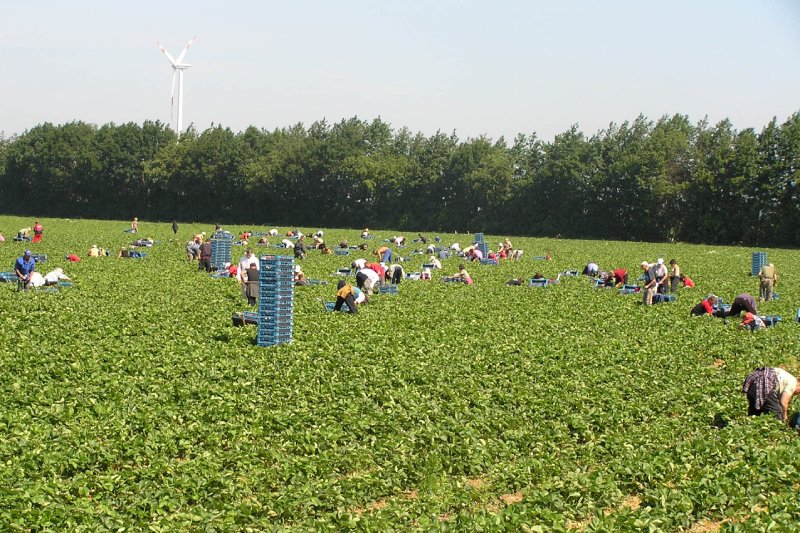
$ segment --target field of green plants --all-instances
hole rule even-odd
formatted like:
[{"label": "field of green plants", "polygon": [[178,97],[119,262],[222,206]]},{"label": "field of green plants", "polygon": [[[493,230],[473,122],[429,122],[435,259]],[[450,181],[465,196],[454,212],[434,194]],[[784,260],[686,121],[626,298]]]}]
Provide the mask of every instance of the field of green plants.
[{"label": "field of green plants", "polygon": [[[767,249],[781,276],[779,301],[759,305],[759,312],[783,316],[781,325],[751,334],[738,331],[735,319],[689,318],[689,309],[710,291],[730,301],[739,292],[757,293],[757,281],[749,276],[751,249],[696,245],[511,238],[526,254],[521,262],[469,267],[475,286],[406,280],[397,296],[377,295],[356,315],[325,312],[319,298],[334,300],[336,278],[330,274],[354,258],[310,254],[302,266],[309,277],[328,280],[329,285],[296,288],[294,342],[273,349],[255,346],[256,327],[232,328],[231,313],[247,309],[235,280],[211,278],[186,261],[185,244],[193,232],[212,231],[214,225],[182,223],[175,238],[168,223],[141,222],[139,236],[158,240],[146,259],[87,258],[92,243],[117,251],[132,241],[127,222],[44,219],[44,242],[30,246],[9,240],[33,219],[0,216],[0,266],[7,272],[26,246],[49,257],[39,270],[63,267],[75,285],[57,292],[17,292],[15,284],[0,284],[0,530],[150,529],[155,530],[416,530],[642,531],[795,530],[800,519],[800,438],[771,417],[748,418],[740,382],[755,366],[780,365],[799,375],[800,326],[793,319],[800,302],[800,251]],[[505,287],[506,280],[540,271],[547,276],[594,261],[604,269],[623,265],[636,276],[639,262],[676,258],[698,288],[681,290],[677,302],[644,308],[637,297],[592,288],[584,276],[548,288]],[[325,230],[326,242],[360,242],[358,230]],[[425,256],[411,256],[412,244],[400,253],[411,257],[406,270],[417,271]],[[443,242],[469,244],[472,235],[442,235]],[[459,259],[447,259],[443,271],[456,273]],[[83,260],[73,266],[62,258],[76,252]],[[550,250],[553,261],[532,260]],[[232,232],[270,227],[230,227]],[[492,246],[506,236],[486,236]],[[244,249],[233,247],[236,261]]]}]

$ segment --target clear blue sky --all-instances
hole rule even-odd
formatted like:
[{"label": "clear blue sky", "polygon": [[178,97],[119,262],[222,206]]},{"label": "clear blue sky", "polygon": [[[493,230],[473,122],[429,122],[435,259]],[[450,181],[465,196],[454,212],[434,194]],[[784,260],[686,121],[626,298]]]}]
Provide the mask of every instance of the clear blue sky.
[{"label": "clear blue sky", "polygon": [[185,60],[193,65],[186,74],[184,126],[193,123],[200,131],[215,122],[239,131],[250,125],[268,129],[324,119],[332,122],[355,116],[366,120],[380,117],[397,129],[404,126],[428,135],[440,130],[466,138],[484,134],[494,139],[535,132],[546,141],[576,123],[588,134],[643,113],[653,120],[665,114],[686,113],[694,122],[707,116],[711,123],[729,117],[736,128],[762,127],[775,115],[780,121],[800,108],[800,0],[553,1],[355,0],[115,2],[103,1],[0,0],[0,129],[7,137],[43,122],[140,123],[150,118],[169,122],[171,68],[156,46],[157,39],[175,56],[193,35],[199,36]]}]

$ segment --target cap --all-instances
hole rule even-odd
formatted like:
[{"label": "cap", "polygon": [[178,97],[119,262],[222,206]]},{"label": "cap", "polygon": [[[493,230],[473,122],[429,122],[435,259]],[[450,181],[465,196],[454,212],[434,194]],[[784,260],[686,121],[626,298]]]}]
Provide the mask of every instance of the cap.
[{"label": "cap", "polygon": [[663,258],[658,258],[657,260],[657,264],[660,265],[662,265],[664,262]]},{"label": "cap", "polygon": [[295,270],[296,274],[297,273],[301,272],[301,267],[300,265],[296,265],[294,270]]},{"label": "cap", "polygon": [[646,261],[642,261],[640,265],[640,266],[644,267],[645,266],[649,266],[649,263]]},{"label": "cap", "polygon": [[30,251],[32,250],[26,250],[24,253],[25,256],[30,256],[32,252]]}]

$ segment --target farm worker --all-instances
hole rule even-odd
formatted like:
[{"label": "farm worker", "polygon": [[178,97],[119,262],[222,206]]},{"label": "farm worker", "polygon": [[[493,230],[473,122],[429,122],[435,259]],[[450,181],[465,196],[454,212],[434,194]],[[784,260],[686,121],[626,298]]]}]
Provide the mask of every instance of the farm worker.
[{"label": "farm worker", "polygon": [[275,227],[268,232],[270,236],[278,236],[278,231]]},{"label": "farm worker", "polygon": [[43,233],[43,227],[37,219],[33,228],[34,236],[32,242],[32,243],[36,243],[41,242]]},{"label": "farm worker", "polygon": [[200,246],[202,243],[202,235],[196,234],[187,244],[187,260],[191,261],[197,258],[199,258]]},{"label": "farm worker", "polygon": [[212,247],[210,239],[206,238],[205,242],[200,246],[199,252],[199,256],[198,271],[204,270],[207,272],[211,272],[212,268],[211,262],[212,252]]},{"label": "farm worker", "polygon": [[470,285],[474,284],[473,280],[465,268],[464,264],[461,264],[457,273],[452,276],[452,278],[457,279],[461,279],[465,284]]},{"label": "farm worker", "polygon": [[692,316],[701,316],[706,314],[713,315],[714,311],[713,307],[717,300],[717,296],[713,294],[709,294],[708,297],[703,300],[698,304],[691,309],[690,314]]},{"label": "farm worker", "polygon": [[366,228],[362,231],[361,235],[361,239],[366,239],[370,237],[369,230],[370,229]]},{"label": "farm worker", "polygon": [[507,287],[508,286],[521,286],[525,283],[524,282],[523,278],[514,278],[506,282]]},{"label": "farm worker", "polygon": [[31,280],[31,275],[35,269],[35,260],[31,258],[31,250],[26,250],[23,256],[18,258],[15,263],[15,273],[19,282],[23,288],[27,289]]},{"label": "farm worker", "polygon": [[404,246],[405,244],[405,237],[401,236],[396,236],[389,240],[398,246]]},{"label": "farm worker", "polygon": [[680,280],[681,270],[677,263],[676,259],[671,259],[669,263],[670,265],[669,273],[670,287],[670,292],[673,293],[677,292],[678,284]]},{"label": "farm worker", "polygon": [[655,294],[656,286],[656,281],[653,275],[655,265],[651,265],[647,261],[643,261],[640,265],[643,271],[644,286],[642,291],[643,297],[643,305],[652,305],[653,295]]},{"label": "farm worker", "polygon": [[309,284],[309,280],[306,277],[302,270],[300,265],[295,265],[294,274],[294,281],[295,285],[300,286],[304,286]]},{"label": "farm worker", "polygon": [[522,249],[516,249],[511,252],[511,253],[509,257],[510,260],[517,261],[521,260],[521,258],[524,252]]},{"label": "farm worker", "polygon": [[99,257],[100,255],[100,251],[97,245],[93,244],[89,250],[88,255],[90,257]]},{"label": "farm worker", "polygon": [[27,228],[23,228],[18,231],[18,238],[25,240],[29,240],[30,238],[31,228],[29,227],[25,227]]},{"label": "farm worker", "polygon": [[0,243],[4,243],[6,239],[5,238],[1,232],[0,234]]},{"label": "farm worker", "polygon": [[346,304],[351,313],[357,313],[357,308],[355,300],[355,291],[351,285],[347,284],[344,280],[340,280],[337,286],[337,298],[334,307],[334,311],[338,311],[341,310],[343,304]]},{"label": "farm worker", "polygon": [[656,282],[656,291],[660,294],[665,294],[667,291],[667,283],[668,271],[666,267],[662,258],[659,258],[656,263],[653,267],[653,277]]},{"label": "farm worker", "polygon": [[370,263],[365,263],[365,267],[371,269],[376,272],[380,280],[383,280],[385,276],[385,268],[381,264],[373,262],[368,262]]},{"label": "farm worker", "polygon": [[351,266],[353,267],[351,268],[361,269],[365,268],[366,264],[366,260],[362,259],[358,259],[354,261],[353,261]]},{"label": "farm worker", "polygon": [[438,252],[438,255],[439,259],[447,259],[449,258],[451,254],[449,250],[443,249]]},{"label": "farm worker", "polygon": [[442,269],[442,265],[439,259],[436,257],[432,255],[429,259],[429,263],[431,264],[434,269]]},{"label": "farm worker", "polygon": [[767,326],[762,319],[757,315],[751,312],[746,312],[743,318],[738,327],[739,331],[746,329],[753,331],[763,329]]},{"label": "farm worker", "polygon": [[422,272],[420,278],[422,280],[431,280],[432,276],[431,269],[426,267]]},{"label": "farm worker", "polygon": [[402,266],[398,264],[391,264],[386,271],[384,279],[392,284],[400,284],[404,276],[404,272]]},{"label": "farm worker", "polygon": [[286,249],[294,249],[295,245],[294,244],[291,240],[287,239],[284,239],[281,241]]},{"label": "farm worker", "polygon": [[380,262],[385,262],[387,263],[391,261],[392,255],[392,250],[387,246],[382,246],[375,250],[374,254],[378,256]]},{"label": "farm worker", "polygon": [[246,277],[245,288],[245,294],[248,301],[248,305],[255,306],[257,303],[259,288],[259,268],[257,262],[253,261],[249,265],[245,272],[244,277]]},{"label": "farm worker", "polygon": [[304,236],[300,236],[294,246],[294,257],[297,259],[305,259],[307,252],[307,247],[305,243]]},{"label": "farm worker", "polygon": [[176,220],[173,220],[172,226],[172,230],[174,234],[177,234],[179,226],[178,225]]},{"label": "farm worker", "polygon": [[60,280],[71,280],[64,272],[62,268],[59,267],[47,273],[44,277],[44,285],[57,285]]},{"label": "farm worker", "polygon": [[370,268],[366,267],[360,269],[356,274],[356,280],[358,288],[363,288],[368,294],[372,294],[373,288],[380,283],[381,278],[377,272]]},{"label": "farm worker", "polygon": [[319,232],[313,236],[313,243],[312,247],[315,249],[322,249],[324,246],[324,241],[322,237],[319,233],[322,233],[320,232]]},{"label": "farm worker", "polygon": [[70,254],[66,256],[66,259],[71,262],[80,262],[80,258],[78,255],[74,254]]},{"label": "farm worker", "polygon": [[721,317],[725,318],[729,316],[739,316],[742,311],[749,312],[757,315],[756,303],[754,297],[746,292],[735,297],[732,303],[729,311],[720,313]]},{"label": "farm worker", "polygon": [[355,303],[359,305],[363,304],[367,302],[367,297],[365,292],[360,289],[356,288],[355,286],[353,289],[355,297],[354,298]]},{"label": "farm worker", "polygon": [[420,233],[418,235],[419,243],[420,241],[423,245],[428,243],[428,238],[424,235]]},{"label": "farm worker", "polygon": [[756,368],[749,374],[743,383],[742,392],[746,394],[748,399],[748,416],[754,416],[769,413],[773,414],[781,421],[788,422],[788,414],[789,404],[792,397],[800,394],[800,388],[795,377],[781,368],[769,367]]},{"label": "farm worker", "polygon": [[760,286],[760,301],[771,301],[773,298],[773,292],[774,286],[777,282],[778,278],[773,262],[763,266],[759,272]]},{"label": "farm worker", "polygon": [[131,232],[134,233],[138,233],[138,218],[136,217],[134,217],[131,223]]},{"label": "farm worker", "polygon": [[684,287],[688,288],[692,288],[696,285],[695,284],[692,279],[685,275],[681,274],[680,278],[682,283]]},{"label": "farm worker", "polygon": [[456,252],[457,252],[461,251],[461,247],[459,243],[457,241],[450,246],[450,249]]},{"label": "farm worker", "polygon": [[615,286],[625,285],[628,281],[628,271],[623,268],[617,268],[612,271]]},{"label": "farm worker", "polygon": [[584,275],[590,276],[592,277],[597,275],[599,271],[599,267],[596,263],[592,262],[589,262],[584,269],[582,273]]},{"label": "farm worker", "polygon": [[483,252],[478,248],[476,247],[471,250],[471,260],[477,260],[479,261],[483,259]]},{"label": "farm worker", "polygon": [[249,267],[251,263],[255,263],[257,268],[259,264],[258,259],[253,253],[252,249],[248,248],[245,253],[240,260],[238,266],[239,280],[241,283],[245,283],[245,281],[242,277],[244,273]]}]

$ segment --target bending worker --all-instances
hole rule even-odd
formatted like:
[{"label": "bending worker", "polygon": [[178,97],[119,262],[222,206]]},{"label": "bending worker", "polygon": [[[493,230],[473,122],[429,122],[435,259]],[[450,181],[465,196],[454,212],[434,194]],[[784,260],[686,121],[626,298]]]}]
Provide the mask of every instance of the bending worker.
[{"label": "bending worker", "polygon": [[773,295],[774,286],[777,282],[777,274],[773,262],[763,266],[759,272],[760,284],[760,301],[769,301],[773,300],[774,293]]},{"label": "bending worker", "polygon": [[748,399],[748,415],[753,416],[770,413],[775,415],[780,420],[788,423],[788,413],[790,400],[794,396],[800,394],[800,390],[797,379],[790,373],[780,368],[770,367],[763,367],[756,369],[749,374],[743,383],[742,392],[746,394]]}]

